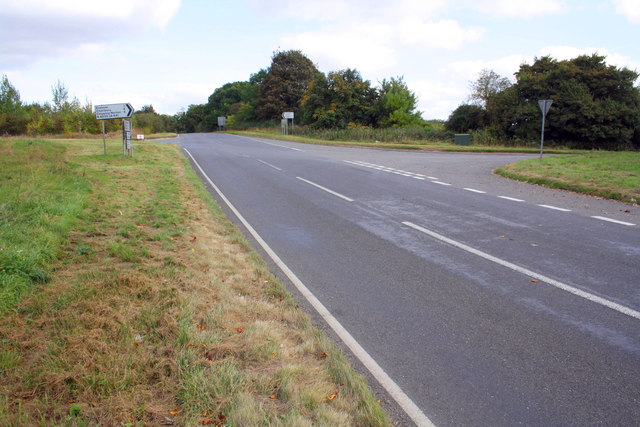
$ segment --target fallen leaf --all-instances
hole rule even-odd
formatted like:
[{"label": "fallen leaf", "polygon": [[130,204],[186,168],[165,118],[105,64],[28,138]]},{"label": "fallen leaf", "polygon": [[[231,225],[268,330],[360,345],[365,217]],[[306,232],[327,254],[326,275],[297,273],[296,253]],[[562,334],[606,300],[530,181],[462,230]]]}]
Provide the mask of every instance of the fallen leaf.
[{"label": "fallen leaf", "polygon": [[532,283],[536,283],[539,281],[535,279],[532,279],[531,281]]},{"label": "fallen leaf", "polygon": [[210,411],[209,410],[205,410],[202,414],[202,416],[207,417],[210,415]]},{"label": "fallen leaf", "polygon": [[501,238],[506,238],[509,236],[507,235],[500,235]]},{"label": "fallen leaf", "polygon": [[179,408],[175,408],[175,409],[168,411],[170,415],[175,415],[180,413],[181,411],[181,409]]},{"label": "fallen leaf", "polygon": [[325,358],[329,356],[329,354],[325,352],[323,352],[319,357],[318,355],[318,360],[324,359]]},{"label": "fallen leaf", "polygon": [[275,393],[269,396],[267,396],[271,399],[276,399],[277,397],[277,396]]},{"label": "fallen leaf", "polygon": [[338,395],[338,391],[335,391],[335,392],[328,396],[325,397],[330,401],[334,400],[337,396]]},{"label": "fallen leaf", "polygon": [[194,236],[189,240],[192,242],[196,241],[198,239],[196,238],[198,237]]},{"label": "fallen leaf", "polygon": [[244,332],[243,328],[239,328],[241,327],[237,328],[237,332],[239,333],[243,333]]},{"label": "fallen leaf", "polygon": [[205,330],[205,326],[202,324],[197,324],[198,329],[201,330]]},{"label": "fallen leaf", "polygon": [[226,423],[226,416],[222,413],[220,413],[218,417],[221,424],[221,425],[225,423]]},{"label": "fallen leaf", "polygon": [[211,419],[202,419],[198,421],[200,424],[207,425],[211,424],[214,421]]},{"label": "fallen leaf", "polygon": [[68,400],[67,403],[71,404],[76,403],[78,402],[75,400]]}]

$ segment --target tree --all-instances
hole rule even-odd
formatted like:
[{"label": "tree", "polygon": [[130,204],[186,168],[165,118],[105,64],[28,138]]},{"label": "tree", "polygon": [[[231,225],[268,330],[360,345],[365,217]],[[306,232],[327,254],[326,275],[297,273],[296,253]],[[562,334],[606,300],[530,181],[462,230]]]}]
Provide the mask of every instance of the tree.
[{"label": "tree", "polygon": [[309,84],[319,72],[311,60],[298,50],[287,51],[274,53],[271,64],[259,87],[257,103],[257,112],[258,118],[265,120],[279,119],[284,111],[291,111],[296,112],[299,108],[301,99]]},{"label": "tree", "polygon": [[18,90],[11,84],[6,75],[3,75],[0,85],[0,134],[18,134],[25,133],[29,117],[22,104]]},{"label": "tree", "polygon": [[485,109],[478,105],[468,104],[463,104],[456,108],[450,115],[445,124],[445,129],[453,132],[466,133],[472,130],[477,130],[487,125],[487,113]]},{"label": "tree", "polygon": [[326,76],[320,72],[309,85],[301,101],[300,117],[302,122],[321,128],[345,128],[350,125],[369,126],[374,123],[374,108],[377,98],[377,93],[368,80],[363,80],[359,72],[353,68],[344,70],[329,72]]},{"label": "tree", "polygon": [[69,104],[68,98],[69,96],[68,90],[64,83],[59,80],[52,87],[53,109],[54,113],[60,112],[68,108]]},{"label": "tree", "polygon": [[501,76],[492,70],[484,69],[479,74],[477,80],[471,83],[471,88],[472,92],[470,96],[471,101],[483,107],[486,107],[488,100],[500,92],[510,87],[512,83],[506,78]]},{"label": "tree", "polygon": [[640,126],[640,91],[634,85],[639,73],[625,68],[616,68],[605,63],[605,57],[594,54],[580,56],[570,60],[559,61],[547,56],[535,59],[532,65],[522,64],[516,75],[517,81],[513,88],[502,95],[489,100],[488,104],[503,118],[499,125],[504,133],[526,139],[535,140],[539,136],[540,114],[537,104],[538,99],[553,99],[554,103],[548,114],[546,136],[551,140],[583,148],[619,149],[632,147]]},{"label": "tree", "polygon": [[415,126],[424,124],[424,120],[421,117],[420,113],[416,111],[417,98],[414,92],[411,91],[401,77],[393,78],[389,80],[384,79],[379,90],[379,97],[376,104],[376,121],[378,127],[392,127]]}]

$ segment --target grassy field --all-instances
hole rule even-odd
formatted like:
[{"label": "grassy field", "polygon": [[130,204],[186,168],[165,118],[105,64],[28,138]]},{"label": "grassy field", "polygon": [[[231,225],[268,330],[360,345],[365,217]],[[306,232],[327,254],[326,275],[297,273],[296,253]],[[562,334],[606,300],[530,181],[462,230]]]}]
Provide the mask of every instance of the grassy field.
[{"label": "grassy field", "polygon": [[506,177],[521,180],[554,188],[563,189],[633,203],[640,201],[640,152],[615,152],[595,151],[572,155],[545,157],[541,159],[532,159],[512,164],[499,169],[495,172]]},{"label": "grassy field", "polygon": [[122,159],[119,140],[109,140],[109,156],[102,156],[102,140],[58,140],[0,139],[0,402],[0,425],[155,425],[304,426],[391,425],[363,378],[353,371],[344,356],[318,331],[208,194],[176,146],[168,144],[137,143],[135,158]]}]

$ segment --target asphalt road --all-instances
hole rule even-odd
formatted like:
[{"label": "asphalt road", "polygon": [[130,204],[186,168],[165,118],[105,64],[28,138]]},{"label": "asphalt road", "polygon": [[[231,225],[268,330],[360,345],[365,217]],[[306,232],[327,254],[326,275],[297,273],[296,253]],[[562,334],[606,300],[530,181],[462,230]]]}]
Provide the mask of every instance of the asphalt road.
[{"label": "asphalt road", "polygon": [[[436,426],[484,425],[637,425],[640,419],[640,217],[636,207],[505,180],[490,174],[494,167],[532,156],[411,152],[315,146],[221,134],[181,135],[177,142],[190,153],[210,179],[293,272]],[[399,424],[408,423],[407,417],[398,416]]]}]

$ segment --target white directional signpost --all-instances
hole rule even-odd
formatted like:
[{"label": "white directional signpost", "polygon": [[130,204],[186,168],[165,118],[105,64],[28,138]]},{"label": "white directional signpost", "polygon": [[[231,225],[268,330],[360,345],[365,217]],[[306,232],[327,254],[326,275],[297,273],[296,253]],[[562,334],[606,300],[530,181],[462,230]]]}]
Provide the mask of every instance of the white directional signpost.
[{"label": "white directional signpost", "polygon": [[290,118],[291,122],[291,128],[293,128],[293,126],[294,112],[283,112],[282,114],[282,118],[281,125],[283,134],[288,135],[289,125],[288,119],[289,120]]},{"label": "white directional signpost", "polygon": [[540,109],[542,113],[542,123],[541,134],[540,155],[540,159],[542,159],[543,153],[544,134],[545,122],[545,118],[553,102],[553,100],[549,99],[547,100],[540,100],[538,101]]},{"label": "white directional signpost", "polygon": [[[118,104],[110,104],[96,105],[94,108],[94,112],[97,120],[101,120],[102,122],[104,152],[105,156],[107,154],[106,150],[105,129],[104,120],[115,119],[121,118],[122,119],[130,118],[133,114],[135,110],[129,103],[120,103]],[[126,156],[128,150],[132,157],[133,153],[131,143],[131,122],[127,120],[123,120],[123,157]]]}]

